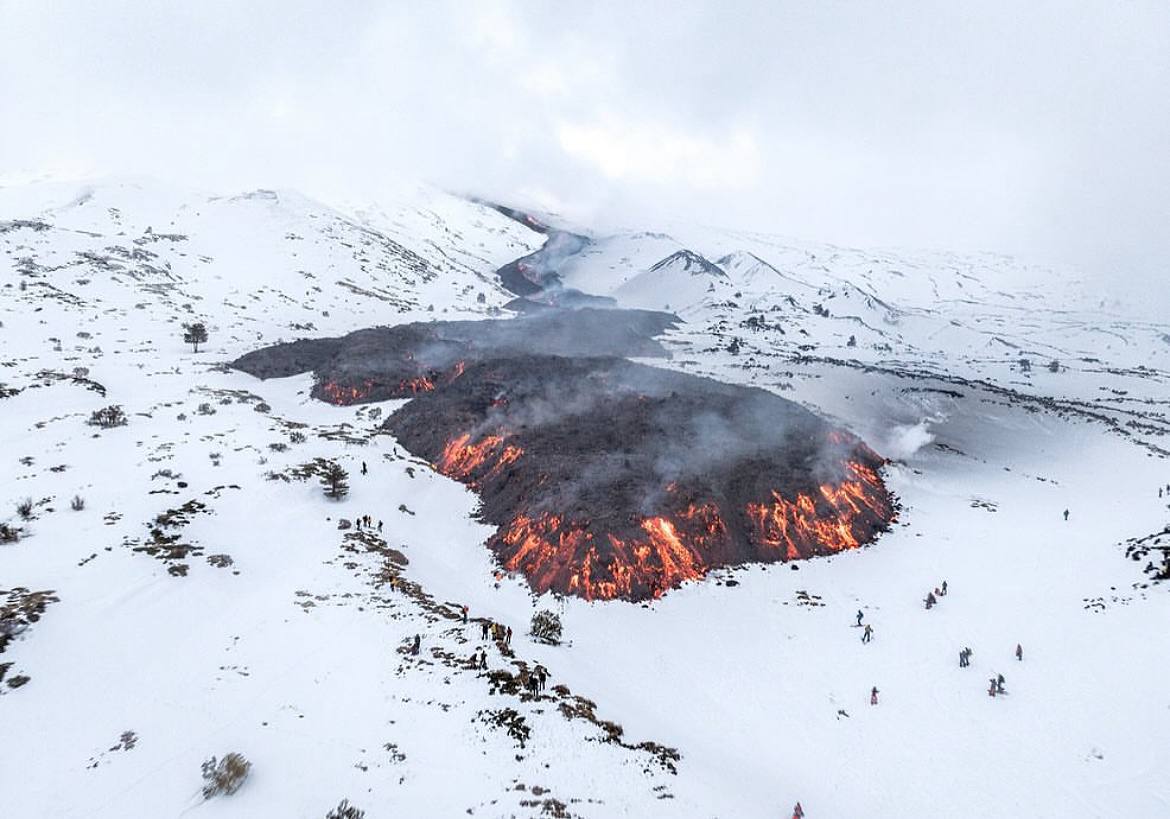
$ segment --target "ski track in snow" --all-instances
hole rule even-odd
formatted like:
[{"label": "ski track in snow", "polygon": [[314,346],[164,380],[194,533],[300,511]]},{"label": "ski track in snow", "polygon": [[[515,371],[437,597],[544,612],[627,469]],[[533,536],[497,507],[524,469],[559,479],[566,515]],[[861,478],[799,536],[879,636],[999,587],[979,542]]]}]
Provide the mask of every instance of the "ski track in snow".
[{"label": "ski track in snow", "polygon": [[[1170,520],[1169,461],[1170,328],[1088,294],[1063,273],[1024,267],[1004,257],[859,251],[707,229],[599,237],[560,271],[566,285],[637,307],[675,310],[686,322],[663,338],[673,358],[648,363],[772,389],[848,427],[883,452],[900,428],[923,430],[886,476],[905,506],[898,526],[869,549],[801,563],[721,571],[649,605],[532,599],[522,578],[496,578],[473,494],[407,454],[377,427],[398,402],[341,408],[308,399],[309,377],[259,381],[221,365],[280,338],[338,335],[373,324],[495,315],[510,300],[493,271],[539,247],[544,237],[488,208],[424,189],[402,191],[391,204],[345,213],[283,190],[217,198],[134,179],[86,185],[44,184],[0,190],[0,385],[16,392],[0,399],[0,521],[25,528],[20,542],[0,545],[0,589],[52,590],[57,597],[0,655],[0,814],[55,817],[322,816],[345,797],[373,818],[396,815],[778,816],[800,799],[809,817],[916,816],[1159,817],[1169,806],[1170,698],[1165,686],[1167,589],[1125,556],[1124,541],[1162,531]],[[254,764],[239,793],[202,802],[199,763],[235,749]],[[316,480],[269,479],[320,456],[349,469],[351,493],[340,503],[324,498]],[[144,552],[153,519],[194,499],[207,507],[162,532],[193,548],[182,558]],[[490,691],[538,661],[553,674],[541,699]],[[554,648],[530,640],[525,625],[538,607],[560,612],[568,643]],[[509,653],[458,620],[458,603],[515,629]],[[384,521],[384,546],[336,526],[366,512]],[[100,431],[84,421],[108,403],[125,407],[128,425]],[[205,320],[212,336],[196,355],[182,340],[182,322]],[[683,250],[712,262],[723,277],[694,264],[656,264]],[[496,679],[462,662],[483,645]],[[876,630],[870,645],[851,627],[859,607]],[[921,599],[945,578],[951,592],[928,612]],[[507,730],[510,708],[530,731],[523,747]],[[1009,696],[987,697],[987,677],[1004,673]],[[971,669],[956,664],[964,644],[975,649]],[[14,511],[24,497],[35,502],[29,522]],[[404,650],[416,633],[423,639],[418,658]]]}]

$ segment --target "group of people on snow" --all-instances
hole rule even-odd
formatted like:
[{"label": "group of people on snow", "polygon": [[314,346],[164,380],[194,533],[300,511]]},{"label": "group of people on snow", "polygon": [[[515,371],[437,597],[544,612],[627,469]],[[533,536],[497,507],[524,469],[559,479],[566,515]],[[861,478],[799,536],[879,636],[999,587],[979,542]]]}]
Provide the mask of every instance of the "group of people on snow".
[{"label": "group of people on snow", "polygon": [[363,525],[366,531],[373,531],[382,532],[383,524],[381,520],[375,521],[370,515],[366,514],[359,517],[356,521],[356,526],[359,531],[363,531]]},{"label": "group of people on snow", "polygon": [[946,580],[942,580],[941,586],[936,587],[933,591],[929,592],[924,601],[926,610],[933,608],[937,603],[939,598],[947,595],[948,585]]}]

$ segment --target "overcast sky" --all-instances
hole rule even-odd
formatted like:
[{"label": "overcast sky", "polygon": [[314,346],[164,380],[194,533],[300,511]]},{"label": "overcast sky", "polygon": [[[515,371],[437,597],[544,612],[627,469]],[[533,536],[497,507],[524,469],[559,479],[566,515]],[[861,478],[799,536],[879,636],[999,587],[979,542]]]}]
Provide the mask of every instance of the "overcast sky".
[{"label": "overcast sky", "polygon": [[294,187],[325,198],[376,199],[380,190],[409,178],[512,200],[538,200],[577,215],[647,224],[671,216],[850,244],[997,250],[1161,284],[1170,276],[1170,2],[1045,2],[1041,0],[718,2],[396,2],[277,0],[97,1],[0,0],[0,177],[49,171],[60,174],[142,173],[219,190],[256,186]]}]

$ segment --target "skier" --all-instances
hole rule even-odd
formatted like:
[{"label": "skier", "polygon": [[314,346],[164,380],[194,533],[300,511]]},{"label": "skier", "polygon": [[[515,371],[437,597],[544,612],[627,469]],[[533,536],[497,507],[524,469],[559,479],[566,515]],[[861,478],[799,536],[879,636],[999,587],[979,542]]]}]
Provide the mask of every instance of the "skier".
[{"label": "skier", "polygon": [[867,624],[864,629],[864,631],[861,640],[864,643],[869,643],[872,639],[873,630],[871,625]]},{"label": "skier", "polygon": [[878,698],[879,690],[874,686],[871,691],[871,705],[878,705]]},{"label": "skier", "polygon": [[1018,661],[1022,661],[1022,657],[1023,653],[1021,644],[1017,644],[1015,652],[1015,655]]},{"label": "skier", "polygon": [[948,585],[946,580],[944,580],[941,585],[941,593],[944,597],[947,593],[948,589]]},{"label": "skier", "polygon": [[1065,509],[1063,513],[1064,520],[1068,522],[1069,516],[1069,510]]},{"label": "skier", "polygon": [[411,650],[411,654],[416,657],[419,654],[421,641],[420,635],[416,634],[414,637],[413,644]]},{"label": "skier", "polygon": [[862,624],[862,621],[864,616],[862,611],[859,609],[857,613],[857,625],[859,628]]}]

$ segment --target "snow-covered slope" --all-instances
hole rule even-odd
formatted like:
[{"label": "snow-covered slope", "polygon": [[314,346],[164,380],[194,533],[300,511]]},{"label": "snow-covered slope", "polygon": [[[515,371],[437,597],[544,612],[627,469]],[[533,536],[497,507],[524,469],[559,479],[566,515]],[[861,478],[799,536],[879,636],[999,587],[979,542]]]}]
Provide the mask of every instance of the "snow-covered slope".
[{"label": "snow-covered slope", "polygon": [[[482,543],[490,530],[474,521],[475,495],[411,457],[378,427],[399,402],[339,408],[308,399],[309,377],[259,381],[222,364],[279,338],[336,335],[374,324],[489,315],[509,300],[492,271],[540,246],[543,237],[492,210],[422,188],[376,207],[339,211],[287,191],[211,196],[136,180],[0,189],[0,522],[21,530],[18,542],[0,544],[0,610],[51,590],[42,612],[0,652],[0,805],[5,815],[71,817],[267,816],[319,818],[346,797],[369,816],[780,816],[800,799],[809,818],[922,816],[1159,817],[1169,810],[1170,697],[1165,686],[1167,587],[1125,554],[1125,540],[1158,532],[1170,522],[1169,383],[1170,328],[1111,312],[1049,273],[997,258],[843,250],[710,230],[600,237],[563,269],[567,285],[639,306],[673,308],[686,322],[665,338],[674,358],[656,364],[773,389],[850,427],[895,461],[886,478],[904,504],[898,527],[870,548],[809,562],[721,572],[646,605],[532,598],[523,579],[499,575]],[[235,750],[254,764],[239,793],[202,801],[200,762]],[[330,501],[303,468],[318,458],[335,459],[350,471],[348,498]],[[542,607],[561,613],[567,643],[550,647],[527,636],[529,618]],[[519,696],[513,676],[540,663],[552,674],[540,697]],[[86,424],[93,410],[122,405],[129,423],[106,430]],[[211,336],[197,354],[182,342],[182,323],[204,320]],[[512,627],[511,646],[481,639],[480,617]],[[337,527],[366,513],[383,524],[370,533]],[[929,612],[921,600],[945,579],[950,592]],[[988,697],[988,677],[1004,673],[1008,696]],[[876,628],[872,644],[861,644],[857,610]],[[974,648],[972,668],[957,667],[961,647]],[[488,669],[471,668],[470,655],[483,648]]]}]

